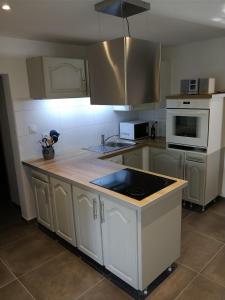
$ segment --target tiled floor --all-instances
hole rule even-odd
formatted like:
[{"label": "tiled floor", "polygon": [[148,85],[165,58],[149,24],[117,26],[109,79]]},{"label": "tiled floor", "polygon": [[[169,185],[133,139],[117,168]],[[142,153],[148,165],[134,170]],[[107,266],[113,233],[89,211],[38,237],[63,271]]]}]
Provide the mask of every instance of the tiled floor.
[{"label": "tiled floor", "polygon": [[[57,241],[52,239],[38,229],[35,224],[27,224],[20,219],[16,211],[7,208],[7,213],[0,209],[0,300],[28,300],[32,299],[43,300],[125,300],[132,299],[131,297],[76,256],[60,245]],[[148,296],[148,300],[225,300],[225,200],[222,199],[202,214],[184,209],[182,224],[182,245],[181,256],[178,260],[176,270],[157,288]]]}]

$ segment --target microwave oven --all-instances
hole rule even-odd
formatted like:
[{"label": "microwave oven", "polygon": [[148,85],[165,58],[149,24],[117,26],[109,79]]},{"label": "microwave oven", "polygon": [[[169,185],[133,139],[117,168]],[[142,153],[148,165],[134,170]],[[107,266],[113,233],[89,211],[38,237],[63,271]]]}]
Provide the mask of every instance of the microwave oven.
[{"label": "microwave oven", "polygon": [[138,120],[136,122],[136,120],[134,121],[120,122],[120,137],[121,139],[136,140],[144,138],[149,136],[149,122],[142,121]]}]

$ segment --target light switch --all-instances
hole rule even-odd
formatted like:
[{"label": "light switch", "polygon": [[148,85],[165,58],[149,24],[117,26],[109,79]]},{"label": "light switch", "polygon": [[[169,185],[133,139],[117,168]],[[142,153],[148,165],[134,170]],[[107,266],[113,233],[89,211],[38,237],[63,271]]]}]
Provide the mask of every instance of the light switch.
[{"label": "light switch", "polygon": [[37,125],[35,124],[31,124],[31,126],[30,124],[28,128],[29,130],[29,134],[36,134],[38,131]]}]

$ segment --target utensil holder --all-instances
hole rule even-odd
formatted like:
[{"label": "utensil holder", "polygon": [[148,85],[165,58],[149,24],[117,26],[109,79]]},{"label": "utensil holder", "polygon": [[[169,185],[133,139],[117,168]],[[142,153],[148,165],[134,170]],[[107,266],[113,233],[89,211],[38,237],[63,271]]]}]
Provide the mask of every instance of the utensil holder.
[{"label": "utensil holder", "polygon": [[55,156],[55,152],[53,147],[51,146],[47,147],[43,147],[42,153],[45,160],[49,160],[54,158]]}]

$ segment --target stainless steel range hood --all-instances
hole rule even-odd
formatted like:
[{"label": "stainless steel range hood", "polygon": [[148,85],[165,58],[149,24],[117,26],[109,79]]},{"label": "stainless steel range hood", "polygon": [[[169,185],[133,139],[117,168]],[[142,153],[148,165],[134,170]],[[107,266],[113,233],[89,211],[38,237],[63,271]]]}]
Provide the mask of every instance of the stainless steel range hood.
[{"label": "stainless steel range hood", "polygon": [[136,39],[129,37],[124,37],[113,40],[106,41],[93,45],[89,46],[88,53],[89,72],[90,84],[91,104],[102,105],[137,105],[159,101],[160,97],[160,73],[161,51],[161,46],[157,44],[148,41]]}]

